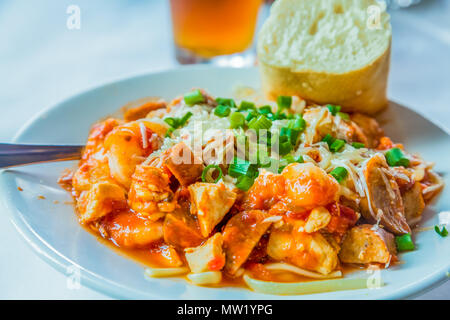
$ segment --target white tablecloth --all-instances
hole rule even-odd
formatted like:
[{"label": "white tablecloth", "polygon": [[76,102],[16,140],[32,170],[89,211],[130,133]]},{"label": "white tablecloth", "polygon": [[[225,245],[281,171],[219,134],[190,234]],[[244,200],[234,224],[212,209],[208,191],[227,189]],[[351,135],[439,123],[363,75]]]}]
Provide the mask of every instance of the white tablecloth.
[{"label": "white tablecloth", "polygon": [[[168,1],[160,0],[139,1],[75,0],[44,0],[36,1],[13,0],[0,2],[0,141],[9,141],[23,124],[38,111],[85,89],[111,80],[133,74],[176,66],[173,52]],[[448,111],[450,96],[450,0],[424,0],[421,5],[393,13],[394,38],[389,93],[390,97],[413,108],[423,110],[431,118],[449,126],[450,116]],[[0,299],[105,299],[109,297],[84,287],[75,290],[68,289],[66,276],[57,272],[39,258],[27,245],[9,221],[4,208],[0,206]],[[69,30],[66,26],[68,5],[77,4],[81,10],[81,29]],[[450,282],[420,296],[424,299],[450,299]]]}]

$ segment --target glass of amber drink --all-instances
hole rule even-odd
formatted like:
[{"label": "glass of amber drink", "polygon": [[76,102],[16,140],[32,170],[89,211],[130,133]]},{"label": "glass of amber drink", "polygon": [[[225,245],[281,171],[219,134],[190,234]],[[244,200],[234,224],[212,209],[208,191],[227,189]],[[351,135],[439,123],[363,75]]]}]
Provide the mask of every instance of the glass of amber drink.
[{"label": "glass of amber drink", "polygon": [[215,62],[219,64],[235,66],[246,65],[253,62],[255,55],[248,52],[252,45],[260,6],[264,0],[170,0],[174,40],[176,48],[176,58],[181,64]]}]

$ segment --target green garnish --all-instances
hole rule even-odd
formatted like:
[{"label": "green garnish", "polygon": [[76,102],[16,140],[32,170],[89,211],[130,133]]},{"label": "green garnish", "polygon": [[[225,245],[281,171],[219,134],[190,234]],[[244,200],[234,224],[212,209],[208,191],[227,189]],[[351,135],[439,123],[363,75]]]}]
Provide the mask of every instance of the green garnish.
[{"label": "green garnish", "polygon": [[241,103],[238,109],[240,111],[251,110],[255,110],[256,108],[255,104],[252,102],[245,101],[241,101]]},{"label": "green garnish", "polygon": [[291,144],[295,146],[297,142],[298,137],[300,133],[300,131],[295,129],[292,129],[288,127],[282,127],[280,131],[280,136],[286,136],[288,137]]},{"label": "green garnish", "polygon": [[295,129],[301,132],[303,132],[306,128],[306,122],[301,115],[296,115],[294,119],[289,120],[287,126],[288,128]]},{"label": "green garnish", "polygon": [[258,116],[258,112],[257,112],[253,110],[249,112],[246,117],[246,121],[249,122],[254,118],[256,118]]},{"label": "green garnish", "polygon": [[327,134],[322,140],[322,141],[327,143],[329,147],[330,151],[334,152],[338,152],[344,147],[346,142],[343,140],[334,138],[329,134]]},{"label": "green garnish", "polygon": [[343,167],[337,167],[331,171],[330,174],[331,175],[340,183],[344,180],[345,180],[348,174],[348,171]]},{"label": "green garnish", "polygon": [[171,117],[168,117],[164,119],[164,123],[165,122],[171,126],[172,128],[176,128],[178,127],[178,123],[179,119]]},{"label": "green garnish", "polygon": [[408,233],[401,236],[396,236],[395,239],[396,244],[399,251],[407,251],[414,250],[415,248],[415,246],[412,240],[411,236],[412,235]]},{"label": "green garnish", "polygon": [[263,129],[268,130],[272,125],[272,121],[265,116],[263,115],[261,115],[256,118],[251,119],[249,123],[248,124],[249,129],[252,129],[256,131],[263,130]]},{"label": "green garnish", "polygon": [[231,108],[236,108],[236,104],[234,100],[230,98],[219,98],[221,97],[215,99],[218,105],[222,105],[227,106]]},{"label": "green garnish", "polygon": [[279,110],[282,109],[288,109],[291,107],[292,101],[292,97],[290,96],[278,96],[277,100],[277,104],[279,108]]},{"label": "green garnish", "polygon": [[230,116],[230,124],[231,128],[236,128],[243,127],[245,124],[245,117],[242,113],[238,112],[233,112]]},{"label": "green garnish", "polygon": [[214,183],[216,183],[222,178],[223,172],[222,174],[222,170],[218,165],[212,164],[211,164],[204,168],[204,169],[202,173],[201,178],[203,182],[211,182],[211,181],[207,181],[207,175],[208,171],[212,169],[217,170],[219,171],[217,178],[213,180]]},{"label": "green garnish", "polygon": [[192,105],[206,101],[202,94],[200,90],[196,89],[197,90],[194,90],[185,94],[184,96],[184,100],[186,104],[191,106]]},{"label": "green garnish", "polygon": [[331,145],[329,147],[332,152],[338,152],[344,147],[346,142],[343,140],[339,139],[335,139]]},{"label": "green garnish", "polygon": [[330,148],[332,144],[335,140],[335,138],[330,135],[332,134],[327,134],[322,140],[322,141],[327,143]]},{"label": "green garnish", "polygon": [[348,113],[340,112],[336,112],[336,116],[337,115],[342,119],[346,120],[350,120],[350,117]]},{"label": "green garnish", "polygon": [[273,120],[282,120],[287,119],[287,115],[284,113],[279,112],[281,111],[277,111],[273,116]]},{"label": "green garnish", "polygon": [[176,128],[170,127],[166,132],[165,137],[169,137],[170,139],[171,135],[175,129]]},{"label": "green garnish", "polygon": [[288,164],[295,163],[304,163],[304,160],[302,156],[300,156],[296,158],[292,155],[287,155],[281,159],[287,161]]},{"label": "green garnish", "polygon": [[356,142],[352,142],[352,144],[351,144],[354,148],[358,149],[363,148],[365,148],[365,144],[364,143]]},{"label": "green garnish", "polygon": [[341,108],[341,106],[337,106],[329,104],[326,106],[330,112],[333,116],[336,116],[337,113],[340,112]]},{"label": "green garnish", "polygon": [[[192,112],[187,112],[182,118],[178,118],[170,117],[165,118],[164,121],[171,126],[172,129],[176,129],[185,125],[186,123],[193,114]],[[172,131],[173,133],[173,130]]]},{"label": "green garnish", "polygon": [[444,225],[441,230],[437,224],[434,229],[435,229],[436,233],[438,233],[441,237],[445,237],[448,236],[448,231]]},{"label": "green garnish", "polygon": [[237,180],[236,187],[243,191],[248,191],[253,184],[254,182],[254,178],[249,177],[245,175],[241,175]]},{"label": "green garnish", "polygon": [[281,159],[280,164],[283,164],[279,167],[278,172],[279,173],[281,173],[284,168],[289,164],[294,163],[304,163],[304,160],[302,156],[297,157],[299,158],[294,158],[294,156],[290,154],[287,155]]},{"label": "green garnish", "polygon": [[409,159],[405,157],[401,149],[397,148],[393,148],[391,149],[385,153],[385,157],[390,167],[391,166],[401,166],[408,167],[410,163]]},{"label": "green garnish", "polygon": [[279,148],[279,155],[283,156],[284,155],[288,154],[292,149],[293,147],[290,141],[288,140],[289,141],[281,142],[280,141]]},{"label": "green garnish", "polygon": [[253,185],[254,179],[258,176],[259,172],[257,166],[243,159],[238,158],[234,157],[233,163],[230,164],[228,170],[228,174],[233,177],[237,178],[237,182],[236,187],[244,191],[246,191]]},{"label": "green garnish", "polygon": [[272,112],[272,110],[270,105],[267,105],[260,107],[258,110],[259,113],[262,114],[266,115],[267,114],[271,114]]},{"label": "green garnish", "polygon": [[193,114],[192,112],[188,112],[180,119],[179,124],[181,127],[184,126],[189,119]]},{"label": "green garnish", "polygon": [[250,177],[254,177],[258,175],[258,168],[254,165],[249,162],[249,161],[235,157],[233,161],[229,166],[228,170],[228,174],[233,177],[237,178],[243,175],[246,175]]},{"label": "green garnish", "polygon": [[214,114],[219,117],[226,117],[230,114],[231,110],[229,106],[225,105],[218,105],[214,110]]}]

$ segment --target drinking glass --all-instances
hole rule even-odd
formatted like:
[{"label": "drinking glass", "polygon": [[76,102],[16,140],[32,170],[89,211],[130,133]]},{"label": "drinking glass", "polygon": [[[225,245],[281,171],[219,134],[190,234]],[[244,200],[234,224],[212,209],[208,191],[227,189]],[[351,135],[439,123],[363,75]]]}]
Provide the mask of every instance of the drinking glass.
[{"label": "drinking glass", "polygon": [[212,63],[231,66],[242,66],[252,64],[254,60],[254,53],[251,49],[259,12],[263,0],[170,0],[174,40],[177,60],[182,64],[199,63]]}]

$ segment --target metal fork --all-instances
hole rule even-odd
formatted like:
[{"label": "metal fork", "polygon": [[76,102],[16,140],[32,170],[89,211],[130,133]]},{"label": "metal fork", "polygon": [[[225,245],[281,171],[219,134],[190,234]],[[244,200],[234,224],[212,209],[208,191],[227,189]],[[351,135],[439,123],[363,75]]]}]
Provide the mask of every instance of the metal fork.
[{"label": "metal fork", "polygon": [[5,168],[36,163],[56,161],[79,160],[84,146],[78,145],[40,145],[14,144],[0,143],[0,168]]}]

